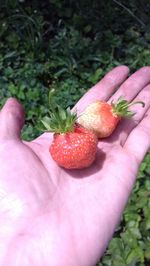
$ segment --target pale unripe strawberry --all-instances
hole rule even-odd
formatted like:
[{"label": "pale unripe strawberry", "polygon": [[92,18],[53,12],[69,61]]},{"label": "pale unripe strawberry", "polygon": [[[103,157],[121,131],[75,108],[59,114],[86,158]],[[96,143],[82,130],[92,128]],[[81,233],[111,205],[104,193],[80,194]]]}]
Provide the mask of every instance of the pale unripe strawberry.
[{"label": "pale unripe strawberry", "polygon": [[110,104],[104,101],[97,101],[89,105],[85,110],[78,118],[78,123],[88,129],[93,131],[97,136],[99,138],[103,138],[107,137],[111,135],[115,129],[119,121],[124,117],[131,118],[134,114],[133,112],[128,109],[131,105],[139,103],[140,105],[141,103],[144,108],[144,103],[140,101],[136,102],[130,103],[122,98],[121,96],[116,103],[111,102],[113,103]]}]

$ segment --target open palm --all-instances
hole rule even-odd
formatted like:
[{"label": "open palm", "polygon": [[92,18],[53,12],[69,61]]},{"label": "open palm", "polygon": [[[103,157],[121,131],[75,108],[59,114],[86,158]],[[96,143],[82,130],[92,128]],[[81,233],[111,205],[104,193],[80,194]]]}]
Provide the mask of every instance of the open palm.
[{"label": "open palm", "polygon": [[[23,110],[20,104],[14,99],[10,98],[0,112],[0,166],[0,265],[13,266],[28,266],[32,265],[39,266],[90,266],[95,265],[107,246],[119,221],[135,181],[139,165],[149,148],[150,144],[149,134],[150,130],[150,67],[145,67],[136,72],[127,79],[128,67],[120,66],[111,71],[97,84],[84,95],[75,107],[80,114],[90,102],[100,99],[109,101],[124,96],[128,101],[141,100],[145,102],[144,108],[137,104],[131,108],[137,113],[131,121],[125,120],[121,122],[112,136],[100,142],[95,163],[89,168],[81,170],[65,170],[57,166],[50,156],[48,149],[53,137],[50,133],[44,133],[36,139],[30,142],[23,142],[19,137],[24,118]],[[114,91],[120,86],[119,90]]]}]

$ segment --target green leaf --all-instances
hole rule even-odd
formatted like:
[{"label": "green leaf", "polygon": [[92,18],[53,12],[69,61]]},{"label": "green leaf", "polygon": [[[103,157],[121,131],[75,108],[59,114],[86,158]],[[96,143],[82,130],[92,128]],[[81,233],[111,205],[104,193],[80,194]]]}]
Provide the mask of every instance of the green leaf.
[{"label": "green leaf", "polygon": [[51,124],[51,119],[48,117],[44,117],[41,121],[45,128],[49,131],[51,131],[50,122]]},{"label": "green leaf", "polygon": [[134,262],[134,263],[140,261],[140,262],[144,262],[144,254],[143,250],[139,247],[137,247],[133,249],[128,255],[127,260],[126,259],[127,264]]}]

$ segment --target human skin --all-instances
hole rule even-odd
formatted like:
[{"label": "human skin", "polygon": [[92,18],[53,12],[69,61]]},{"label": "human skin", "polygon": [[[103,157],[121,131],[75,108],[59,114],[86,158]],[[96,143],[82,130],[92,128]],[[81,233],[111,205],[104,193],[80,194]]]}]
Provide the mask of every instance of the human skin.
[{"label": "human skin", "polygon": [[0,266],[94,266],[101,257],[113,235],[115,229],[119,222],[135,182],[139,166],[150,146],[150,67],[143,67],[128,78],[129,70],[126,66],[119,66],[110,71],[103,79],[86,93],[77,104],[75,108],[80,114],[88,104],[98,99],[110,101],[123,95],[128,101],[138,100],[146,102],[144,108],[140,105],[134,105],[131,109],[137,113],[131,120],[123,119],[111,137],[99,141],[97,156],[95,163],[89,168],[81,170],[65,170],[57,165],[52,159],[48,150],[53,136],[49,133],[43,134],[31,142],[27,142],[20,139],[20,132],[24,123],[24,111],[22,105],[14,98],[8,99],[0,112]]}]

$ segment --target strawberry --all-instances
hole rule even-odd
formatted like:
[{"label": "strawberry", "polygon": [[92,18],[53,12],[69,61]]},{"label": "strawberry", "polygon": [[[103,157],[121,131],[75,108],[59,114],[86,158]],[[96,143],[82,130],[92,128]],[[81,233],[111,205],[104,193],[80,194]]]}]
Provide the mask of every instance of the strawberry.
[{"label": "strawberry", "polygon": [[46,117],[41,121],[49,132],[54,132],[53,139],[49,149],[51,155],[54,160],[61,166],[67,169],[79,169],[88,167],[94,162],[96,155],[97,146],[98,140],[95,134],[91,131],[81,126],[76,123],[77,117],[76,113],[71,113],[70,109],[64,110],[58,106],[57,109],[50,114],[50,117]]},{"label": "strawberry", "polygon": [[116,103],[112,102],[110,104],[104,101],[100,101],[100,100],[93,103],[88,106],[78,119],[78,123],[86,128],[91,130],[96,134],[98,138],[104,138],[110,136],[115,129],[120,120],[125,117],[128,118],[132,117],[135,113],[129,110],[129,107],[134,104],[142,104],[143,108],[145,105],[142,101],[134,102],[130,103],[122,97],[120,97]]}]

